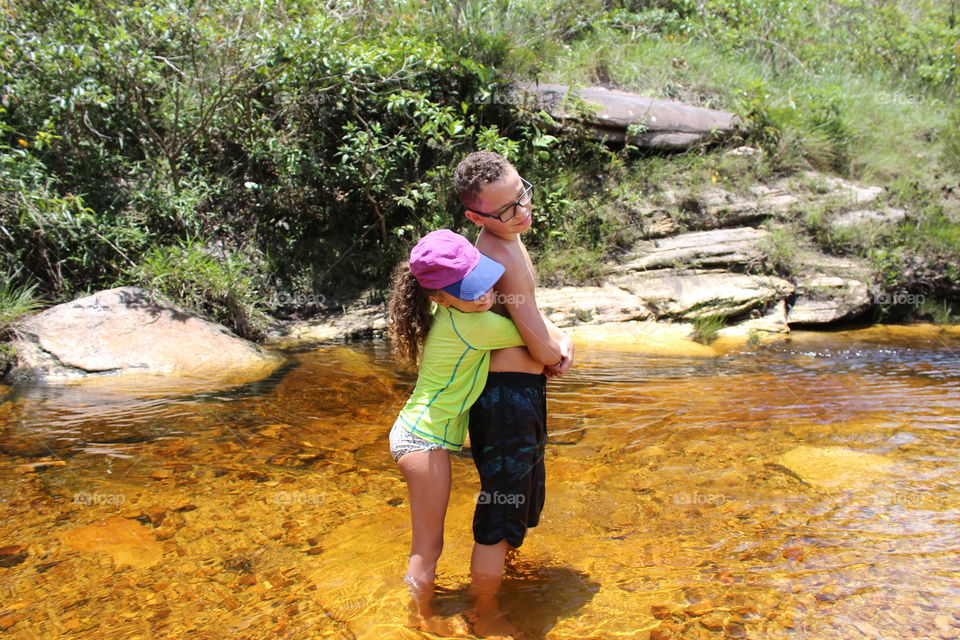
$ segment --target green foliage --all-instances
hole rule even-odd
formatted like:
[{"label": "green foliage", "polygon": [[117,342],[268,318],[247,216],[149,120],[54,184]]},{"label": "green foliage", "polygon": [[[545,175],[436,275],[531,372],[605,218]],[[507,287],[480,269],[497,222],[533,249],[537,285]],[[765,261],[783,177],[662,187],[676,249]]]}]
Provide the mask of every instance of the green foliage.
[{"label": "green foliage", "polygon": [[960,323],[960,308],[955,303],[951,303],[946,300],[940,300],[924,299],[916,313],[918,317],[928,320],[936,324],[943,325],[951,325]]},{"label": "green foliage", "polygon": [[771,225],[768,229],[770,236],[761,243],[760,249],[765,256],[765,266],[781,276],[788,276],[794,274],[801,268],[800,255],[807,241],[796,227],[792,225]]},{"label": "green foliage", "polygon": [[237,256],[217,257],[211,254],[199,240],[190,240],[181,245],[151,248],[128,274],[139,284],[153,292],[174,300],[191,311],[223,324],[242,337],[249,339],[262,339],[269,318],[256,306],[259,300],[255,286],[254,264]]},{"label": "green foliage", "polygon": [[[632,242],[635,225],[614,205],[616,189],[633,164],[666,175],[697,167],[691,179],[743,186],[745,174],[763,176],[808,167],[851,174],[883,170],[892,180],[920,170],[900,150],[930,136],[930,121],[947,122],[939,129],[944,166],[960,172],[960,115],[944,116],[958,87],[956,3],[928,0],[907,5],[855,0],[589,0],[577,4],[554,0],[370,0],[315,4],[297,0],[142,3],[84,0],[65,4],[31,2],[5,5],[0,63],[0,272],[16,273],[14,284],[39,283],[37,291],[52,300],[122,282],[132,273],[149,280],[159,273],[170,295],[183,295],[215,317],[213,304],[234,305],[222,320],[240,332],[256,336],[255,303],[271,285],[344,298],[377,286],[418,236],[434,228],[465,226],[451,183],[452,169],[465,153],[480,148],[503,153],[536,188],[535,226],[525,239],[555,282],[598,278],[606,261]],[[604,83],[739,113],[746,127],[741,141],[764,148],[763,162],[724,161],[698,150],[674,159],[643,157],[633,148],[614,153],[537,110],[505,99],[505,84],[517,79]],[[242,267],[208,264],[192,237],[210,238],[228,256],[245,256]],[[885,265],[902,264],[901,253],[917,244],[904,232],[892,237]],[[934,266],[954,255],[949,240],[936,255],[923,250]],[[644,191],[654,196],[660,185],[650,177]],[[242,297],[237,273],[251,279]],[[784,254],[774,258],[785,269],[791,257]]]},{"label": "green foliage", "polygon": [[16,356],[12,347],[7,341],[16,334],[16,323],[19,319],[40,309],[41,301],[36,295],[37,284],[23,285],[16,285],[10,274],[5,274],[0,283],[0,379],[14,363]]},{"label": "green foliage", "polygon": [[945,165],[954,171],[960,173],[960,107],[955,106],[940,133],[943,148],[942,155]]}]

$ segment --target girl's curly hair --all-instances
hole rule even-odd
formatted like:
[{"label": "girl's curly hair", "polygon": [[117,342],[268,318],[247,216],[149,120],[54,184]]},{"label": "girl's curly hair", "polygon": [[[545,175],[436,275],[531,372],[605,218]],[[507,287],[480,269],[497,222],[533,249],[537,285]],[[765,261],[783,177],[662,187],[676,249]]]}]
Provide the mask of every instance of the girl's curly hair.
[{"label": "girl's curly hair", "polygon": [[398,263],[393,272],[391,284],[392,292],[388,307],[389,322],[388,335],[392,343],[402,360],[412,363],[417,362],[424,341],[432,323],[431,304],[430,295],[437,295],[436,291],[426,289],[419,284],[411,272],[408,261]]}]

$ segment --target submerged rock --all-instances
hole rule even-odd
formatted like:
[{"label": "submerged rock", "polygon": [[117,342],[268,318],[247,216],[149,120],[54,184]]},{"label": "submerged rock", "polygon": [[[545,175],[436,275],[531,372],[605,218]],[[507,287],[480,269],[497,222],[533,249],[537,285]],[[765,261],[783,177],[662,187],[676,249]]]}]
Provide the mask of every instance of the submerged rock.
[{"label": "submerged rock", "polygon": [[843,447],[818,447],[803,445],[795,448],[776,458],[773,464],[784,468],[791,474],[806,483],[819,488],[840,488],[875,480],[878,474],[888,473],[893,469],[894,463],[883,456],[854,450]]},{"label": "submerged rock", "polygon": [[137,568],[152,566],[161,560],[163,553],[163,548],[144,526],[123,517],[116,516],[98,523],[77,528],[60,534],[60,540],[68,550],[87,552],[101,552],[110,555],[117,567],[128,565]]},{"label": "submerged rock", "polygon": [[180,376],[227,379],[234,383],[252,381],[266,376],[281,364],[282,359],[251,342],[241,339],[221,325],[210,322],[157,300],[143,289],[121,286],[50,308],[27,319],[18,327],[23,339],[13,342],[19,361],[10,375],[11,380],[65,381],[118,375]]},{"label": "submerged rock", "polygon": [[688,323],[672,323],[649,321],[632,321],[627,322],[592,325],[577,325],[567,331],[576,344],[587,344],[595,347],[615,349],[621,352],[634,352],[655,355],[666,355],[690,357],[713,357],[721,354],[724,350],[716,344],[706,345],[695,342],[692,338],[694,327]]}]

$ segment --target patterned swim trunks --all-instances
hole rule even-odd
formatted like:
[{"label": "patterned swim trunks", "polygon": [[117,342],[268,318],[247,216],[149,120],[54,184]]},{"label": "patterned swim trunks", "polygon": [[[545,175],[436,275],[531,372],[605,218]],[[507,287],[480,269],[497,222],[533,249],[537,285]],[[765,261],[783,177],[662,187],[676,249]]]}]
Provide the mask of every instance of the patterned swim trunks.
[{"label": "patterned swim trunks", "polygon": [[523,542],[527,529],[537,526],[545,499],[545,472],[544,459],[546,439],[546,379],[543,375],[513,372],[490,372],[484,391],[471,409],[469,427],[472,454],[480,477],[481,488],[474,514],[473,529],[475,542],[489,546],[505,539],[512,547],[519,547]]}]

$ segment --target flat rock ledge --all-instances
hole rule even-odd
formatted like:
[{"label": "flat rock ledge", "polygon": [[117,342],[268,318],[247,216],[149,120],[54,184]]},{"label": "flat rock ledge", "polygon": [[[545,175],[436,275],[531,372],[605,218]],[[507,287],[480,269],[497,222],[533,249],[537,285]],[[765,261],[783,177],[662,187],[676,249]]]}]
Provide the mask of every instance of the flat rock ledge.
[{"label": "flat rock ledge", "polygon": [[797,296],[787,316],[787,322],[791,325],[821,325],[852,320],[863,314],[872,307],[873,301],[868,289],[868,285],[858,280],[834,276],[814,275],[803,278],[797,282]]},{"label": "flat rock ledge", "polygon": [[22,321],[17,328],[22,338],[13,343],[18,360],[7,377],[13,382],[65,382],[131,376],[162,378],[190,377],[233,384],[255,381],[272,373],[284,361],[281,356],[235,335],[224,326],[207,321],[156,299],[147,291],[132,287],[121,287],[107,290],[47,309]]}]

